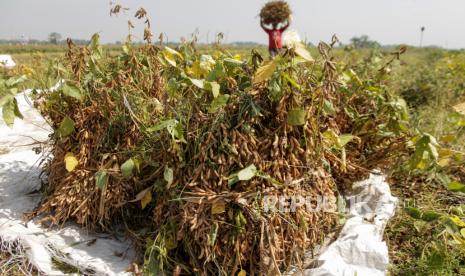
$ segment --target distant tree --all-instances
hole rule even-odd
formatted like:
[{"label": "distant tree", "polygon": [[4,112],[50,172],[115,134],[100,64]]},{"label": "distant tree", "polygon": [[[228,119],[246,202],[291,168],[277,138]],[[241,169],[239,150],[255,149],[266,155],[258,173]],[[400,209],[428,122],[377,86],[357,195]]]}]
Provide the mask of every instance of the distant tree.
[{"label": "distant tree", "polygon": [[372,40],[371,41],[367,35],[363,35],[359,37],[354,37],[350,40],[353,47],[356,48],[373,48],[378,47],[381,45],[377,42]]},{"label": "distant tree", "polygon": [[56,32],[52,32],[49,36],[48,39],[50,43],[54,44],[58,44],[58,43],[61,39],[62,38],[61,34],[60,34]]}]

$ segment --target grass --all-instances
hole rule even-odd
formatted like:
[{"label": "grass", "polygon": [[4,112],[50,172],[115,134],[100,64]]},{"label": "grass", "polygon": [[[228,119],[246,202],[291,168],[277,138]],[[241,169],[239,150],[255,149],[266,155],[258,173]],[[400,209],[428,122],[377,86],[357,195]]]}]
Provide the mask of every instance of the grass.
[{"label": "grass", "polygon": [[[385,238],[388,243],[391,264],[390,271],[390,275],[465,275],[465,256],[462,251],[458,250],[452,246],[448,246],[444,249],[438,241],[441,241],[441,228],[434,224],[424,224],[419,221],[414,220],[402,207],[416,207],[422,210],[446,211],[458,200],[465,201],[465,197],[458,197],[440,185],[433,183],[419,183],[412,179],[408,179],[392,185],[392,191],[394,195],[401,199],[401,208],[398,209],[396,215],[388,224],[385,234]],[[435,260],[444,258],[443,264],[435,264]],[[435,250],[438,245],[440,250]],[[442,256],[443,252],[448,255]]]}]

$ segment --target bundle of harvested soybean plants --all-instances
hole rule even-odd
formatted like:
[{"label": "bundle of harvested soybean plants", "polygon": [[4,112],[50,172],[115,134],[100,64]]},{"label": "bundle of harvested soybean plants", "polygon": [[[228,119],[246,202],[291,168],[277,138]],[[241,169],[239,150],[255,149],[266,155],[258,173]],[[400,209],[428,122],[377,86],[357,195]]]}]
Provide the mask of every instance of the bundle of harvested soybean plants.
[{"label": "bundle of harvested soybean plants", "polygon": [[[306,250],[310,249],[335,228],[338,214],[334,206],[338,190],[345,189],[343,179],[361,179],[373,165],[391,160],[390,147],[401,144],[404,131],[399,125],[405,111],[384,86],[385,78],[377,71],[362,75],[334,61],[330,54],[332,45],[320,44],[320,62],[304,62],[291,51],[282,57],[266,62],[256,53],[247,61],[237,60],[225,51],[214,55],[199,54],[192,43],[182,44],[178,49],[158,48],[149,44],[139,47],[127,42],[116,56],[106,55],[95,36],[88,47],[79,48],[69,43],[70,49],[64,60],[50,69],[51,75],[65,79],[65,85],[59,90],[42,94],[37,101],[40,111],[51,120],[54,129],[52,158],[45,169],[50,179],[44,190],[46,197],[35,213],[57,224],[72,220],[92,229],[102,227],[111,231],[117,222],[122,222],[144,251],[144,270],[150,274],[164,273],[233,275],[241,271],[252,275],[277,274],[292,265],[299,265]],[[306,204],[296,204],[295,197],[310,199]],[[319,206],[319,198],[325,199],[326,206]]]},{"label": "bundle of harvested soybean plants", "polygon": [[261,18],[265,24],[277,24],[285,22],[285,21],[290,19],[291,13],[291,11],[289,5],[286,1],[279,0],[277,1],[269,1],[262,9],[260,13]]}]

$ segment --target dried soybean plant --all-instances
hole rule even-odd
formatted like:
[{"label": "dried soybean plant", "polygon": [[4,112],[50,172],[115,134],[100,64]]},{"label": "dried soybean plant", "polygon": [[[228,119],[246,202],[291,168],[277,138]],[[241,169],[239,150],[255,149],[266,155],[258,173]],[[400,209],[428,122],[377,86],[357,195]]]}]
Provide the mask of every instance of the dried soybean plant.
[{"label": "dried soybean plant", "polygon": [[[213,55],[199,54],[194,43],[187,42],[174,49],[168,47],[160,48],[149,43],[138,47],[127,41],[120,53],[111,55],[105,52],[95,35],[88,47],[77,47],[70,43],[68,54],[60,66],[55,66],[56,75],[66,80],[61,89],[43,94],[37,101],[40,111],[53,122],[53,157],[46,167],[50,179],[45,191],[47,196],[34,214],[58,224],[71,220],[93,229],[102,227],[111,232],[120,221],[145,252],[144,269],[147,273],[212,274],[229,275],[246,272],[250,274],[278,274],[292,265],[299,265],[306,250],[311,249],[335,227],[338,215],[334,199],[347,180],[360,178],[379,162],[389,162],[390,154],[371,156],[397,143],[404,133],[396,128],[402,116],[395,99],[381,82],[337,62],[331,54],[336,38],[329,44],[320,44],[320,58],[312,63],[302,49],[289,51],[273,60],[265,61],[256,51],[248,61],[236,59],[226,52],[217,52]],[[285,197],[329,198],[328,212],[316,212],[300,205],[292,212],[265,212],[265,197]],[[144,10],[138,10],[136,17],[145,19],[148,28],[150,23]]]}]

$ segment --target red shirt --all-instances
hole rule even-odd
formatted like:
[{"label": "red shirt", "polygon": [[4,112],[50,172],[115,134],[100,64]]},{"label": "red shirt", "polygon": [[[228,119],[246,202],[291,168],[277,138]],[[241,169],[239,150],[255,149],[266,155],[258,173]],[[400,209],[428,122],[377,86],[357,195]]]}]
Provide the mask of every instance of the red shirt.
[{"label": "red shirt", "polygon": [[287,26],[284,27],[279,29],[268,29],[264,28],[265,32],[269,35],[269,49],[281,49],[282,47],[282,35],[284,31],[289,27]]}]

